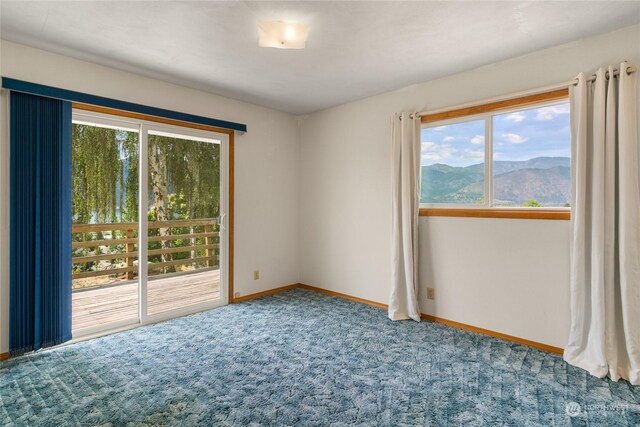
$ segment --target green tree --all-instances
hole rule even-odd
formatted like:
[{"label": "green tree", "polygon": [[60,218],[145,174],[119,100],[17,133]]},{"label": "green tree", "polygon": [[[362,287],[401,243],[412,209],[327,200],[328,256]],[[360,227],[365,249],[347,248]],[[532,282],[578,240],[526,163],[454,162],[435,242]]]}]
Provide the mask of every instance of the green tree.
[{"label": "green tree", "polygon": [[545,207],[541,203],[534,199],[530,199],[521,206],[525,207]]},{"label": "green tree", "polygon": [[[75,223],[106,222],[115,221],[118,204],[116,198],[116,189],[122,173],[120,166],[120,144],[118,131],[112,129],[81,125],[75,125],[72,142],[72,175],[73,193],[72,200],[74,219]],[[95,148],[99,146],[99,151]]]},{"label": "green tree", "polygon": [[220,145],[164,136],[149,135],[149,144],[155,148],[160,163],[164,162],[166,166],[166,182],[170,193],[177,194],[183,194],[186,199],[190,218],[211,218],[219,216],[220,180]]},{"label": "green tree", "polygon": [[[74,123],[72,144],[73,180],[73,223],[138,222],[139,151],[139,134],[135,132]],[[150,134],[148,138],[148,180],[149,206],[147,214],[150,221],[168,221],[174,219],[214,218],[220,215],[220,145],[198,141]],[[150,235],[168,236],[173,233],[170,227],[149,230]],[[171,241],[153,243],[161,248],[171,248]],[[189,229],[174,231],[182,234],[195,233],[193,226]],[[170,254],[166,254],[157,261],[169,261],[174,258]],[[80,249],[76,255],[87,255],[87,249]],[[77,241],[91,236],[76,236]],[[113,231],[112,237],[123,237]],[[181,240],[174,243],[180,246]],[[174,269],[167,267],[166,272]]]},{"label": "green tree", "polygon": [[126,132],[122,142],[121,148],[123,160],[121,167],[122,171],[120,177],[122,191],[120,199],[121,213],[121,220],[124,222],[138,222],[138,200],[139,154],[139,142],[137,133],[130,132]]},{"label": "green tree", "polygon": [[[152,207],[157,221],[166,221],[176,219],[210,218],[219,216],[220,178],[220,152],[218,144],[214,144],[164,136],[154,135],[149,135],[149,192],[152,197]],[[173,195],[178,195],[183,206],[179,209],[181,216],[176,209],[169,209],[169,198]],[[158,235],[167,236],[171,234],[171,228],[158,228]],[[170,254],[163,254],[162,262],[172,261],[174,257]],[[172,246],[172,241],[161,241],[161,248],[168,248]],[[170,267],[164,271],[175,271]],[[191,228],[188,233],[193,233],[195,229]],[[173,205],[179,200],[174,198]]]},{"label": "green tree", "polygon": [[[138,133],[89,125],[75,124],[73,128],[72,152],[73,172],[73,211],[75,223],[92,223],[126,221],[136,222],[138,218],[138,196],[139,150]],[[156,210],[157,219],[161,221],[171,219],[165,205],[169,194],[183,195],[186,203],[186,218],[213,218],[219,216],[220,180],[220,145],[150,134],[148,139],[149,147],[149,171],[148,180],[150,200],[149,207]]]}]

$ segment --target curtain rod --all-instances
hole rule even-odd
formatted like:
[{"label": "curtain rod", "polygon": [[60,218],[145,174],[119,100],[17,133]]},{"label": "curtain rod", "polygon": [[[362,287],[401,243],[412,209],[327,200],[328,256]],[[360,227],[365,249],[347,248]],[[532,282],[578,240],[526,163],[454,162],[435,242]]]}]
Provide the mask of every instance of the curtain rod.
[{"label": "curtain rod", "polygon": [[2,89],[5,89],[35,95],[92,105],[133,112],[153,116],[194,123],[241,132],[247,132],[247,125],[242,123],[237,123],[224,120],[201,116],[145,105],[79,92],[69,90],[10,78],[2,76]]},{"label": "curtain rod", "polygon": [[[477,106],[480,105],[528,96],[566,88],[570,86],[578,84],[578,78],[577,77],[570,80],[563,82],[524,91],[517,92],[496,97],[484,99],[479,101],[474,101],[462,104],[416,113],[415,116],[419,117],[427,115],[435,114],[447,111]],[[626,70],[627,76],[638,71],[638,66],[628,66]],[[592,82],[596,80],[596,76],[594,73],[586,80]],[[614,69],[613,74],[615,78],[619,75],[619,69]],[[605,78],[610,79],[608,70],[605,75]]]}]

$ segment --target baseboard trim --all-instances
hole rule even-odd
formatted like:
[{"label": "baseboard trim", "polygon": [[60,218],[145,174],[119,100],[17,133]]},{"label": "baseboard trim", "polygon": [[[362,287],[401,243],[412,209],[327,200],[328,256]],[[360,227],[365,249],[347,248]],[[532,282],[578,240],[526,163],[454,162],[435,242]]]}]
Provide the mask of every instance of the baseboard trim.
[{"label": "baseboard trim", "polygon": [[469,331],[489,336],[524,345],[548,352],[558,354],[563,354],[563,349],[545,344],[513,336],[474,326],[422,313],[421,316],[422,319]]},{"label": "baseboard trim", "polygon": [[[421,318],[425,320],[489,336],[524,345],[555,354],[563,354],[563,349],[545,344],[513,336],[446,319],[422,313]],[[300,283],[297,283],[235,298],[230,303],[238,303],[292,289],[304,289],[336,297],[372,306],[381,309],[387,309],[389,305],[381,303],[309,285]],[[0,353],[0,362],[9,358],[9,353]]]},{"label": "baseboard trim", "polygon": [[377,308],[384,309],[388,308],[387,304],[380,303],[373,301],[356,297],[350,295],[329,290],[313,286],[300,283],[297,288],[305,289],[328,295],[333,296],[352,301],[369,305]]},{"label": "baseboard trim", "polygon": [[250,294],[243,296],[233,298],[230,302],[233,303],[237,303],[242,302],[261,297],[277,293],[288,290],[299,288],[301,284],[297,283],[295,284],[287,285],[256,293]]},{"label": "baseboard trim", "polygon": [[[421,318],[425,320],[472,332],[481,334],[524,345],[547,352],[557,354],[563,354],[563,349],[542,343],[525,339],[462,323],[422,313]],[[366,304],[381,309],[387,309],[389,305],[322,288],[301,283],[299,283],[249,295],[235,299],[235,302],[245,301],[283,291],[297,288],[304,289],[356,302]]]}]

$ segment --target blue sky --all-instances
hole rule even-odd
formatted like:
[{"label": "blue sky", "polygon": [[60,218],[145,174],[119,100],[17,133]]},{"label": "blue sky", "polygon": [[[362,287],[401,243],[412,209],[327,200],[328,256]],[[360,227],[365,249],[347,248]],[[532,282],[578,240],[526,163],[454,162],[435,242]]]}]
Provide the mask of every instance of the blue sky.
[{"label": "blue sky", "polygon": [[[570,138],[569,103],[564,103],[550,106],[497,115],[493,116],[494,160],[526,160],[537,157],[570,157]],[[484,120],[479,120],[457,124],[422,129],[422,165],[429,165],[440,163],[461,167],[484,162]]]}]

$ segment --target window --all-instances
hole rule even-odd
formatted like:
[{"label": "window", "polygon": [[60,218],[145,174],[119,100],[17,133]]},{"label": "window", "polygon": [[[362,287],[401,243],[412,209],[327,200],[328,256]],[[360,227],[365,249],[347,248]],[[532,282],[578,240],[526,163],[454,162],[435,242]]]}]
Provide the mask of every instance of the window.
[{"label": "window", "polygon": [[[567,211],[557,217],[568,217],[571,198],[569,104],[564,90],[546,100],[531,102],[531,97],[508,101],[509,105],[505,107],[503,102],[497,109],[492,105],[476,107],[423,117],[421,165],[421,206],[432,213],[439,208],[451,209],[516,210],[539,211],[546,210]],[[460,211],[455,216],[465,216]]]},{"label": "window", "polygon": [[422,150],[421,203],[438,204],[477,205],[484,206],[485,169],[484,164],[486,150],[485,145],[485,120],[474,120],[426,128],[422,129]]}]

